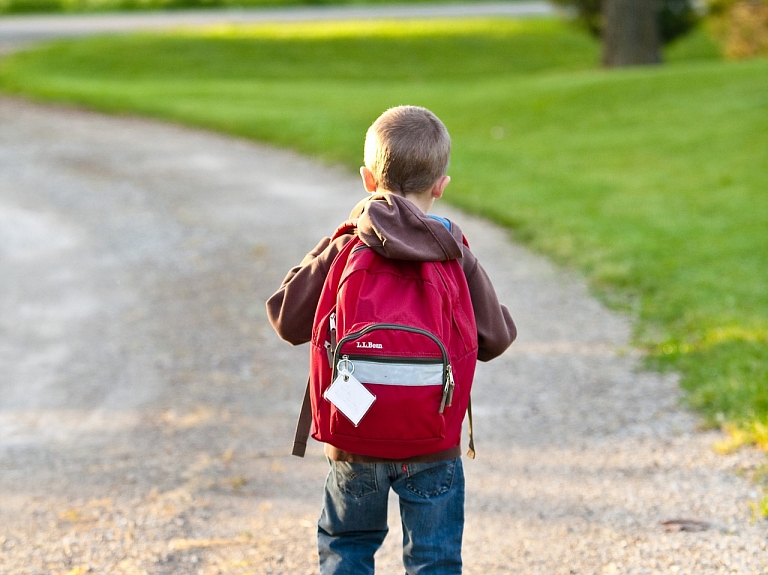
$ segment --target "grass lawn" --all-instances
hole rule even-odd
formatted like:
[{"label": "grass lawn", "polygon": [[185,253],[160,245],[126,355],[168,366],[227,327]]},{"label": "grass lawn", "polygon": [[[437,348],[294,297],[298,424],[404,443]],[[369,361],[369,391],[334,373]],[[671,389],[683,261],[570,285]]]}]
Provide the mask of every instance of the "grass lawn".
[{"label": "grass lawn", "polygon": [[[45,13],[65,12],[69,13],[98,12],[121,10],[162,10],[185,9],[226,8],[243,7],[247,8],[278,7],[300,5],[326,5],[349,4],[354,5],[369,4],[414,3],[407,0],[0,0],[0,14]],[[470,2],[483,0],[414,0],[420,3]],[[513,2],[522,0],[504,0]]]},{"label": "grass lawn", "polygon": [[649,361],[660,369],[680,369],[689,401],[713,424],[730,423],[761,434],[768,446],[768,377],[768,60],[723,63],[709,40],[700,32],[668,50],[666,66],[606,72],[597,67],[599,47],[583,33],[555,20],[468,19],[406,22],[359,22],[221,27],[162,35],[137,35],[58,42],[0,62],[0,88],[10,92],[80,104],[111,112],[142,113],[288,146],[355,169],[362,161],[362,140],[369,123],[388,106],[406,103],[429,106],[446,122],[454,140],[449,201],[503,224],[519,240],[584,273],[598,293],[613,305],[631,311],[637,318],[636,343],[649,351]]}]

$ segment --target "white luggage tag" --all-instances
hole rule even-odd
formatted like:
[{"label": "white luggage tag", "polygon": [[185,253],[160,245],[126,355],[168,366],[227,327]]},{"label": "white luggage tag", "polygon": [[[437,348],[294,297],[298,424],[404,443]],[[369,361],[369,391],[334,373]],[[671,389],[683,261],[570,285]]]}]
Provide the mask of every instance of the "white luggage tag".
[{"label": "white luggage tag", "polygon": [[372,405],[376,398],[368,389],[353,376],[354,365],[345,357],[338,363],[338,376],[323,394],[324,398],[330,402],[356,426],[357,426]]}]

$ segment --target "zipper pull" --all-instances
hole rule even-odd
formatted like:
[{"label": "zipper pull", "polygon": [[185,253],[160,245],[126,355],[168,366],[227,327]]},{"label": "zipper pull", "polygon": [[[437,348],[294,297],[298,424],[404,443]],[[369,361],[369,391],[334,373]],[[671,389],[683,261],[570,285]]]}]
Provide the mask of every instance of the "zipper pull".
[{"label": "zipper pull", "polygon": [[330,367],[333,371],[333,358],[337,344],[337,336],[336,313],[334,312],[329,315],[329,340],[326,341],[324,345],[327,354]]},{"label": "zipper pull", "polygon": [[451,407],[455,387],[455,383],[450,363],[447,367],[448,383],[448,389],[447,406]]},{"label": "zipper pull", "polygon": [[454,389],[455,385],[453,377],[452,369],[449,363],[446,368],[446,381],[443,389],[442,398],[439,410],[439,413],[442,414],[446,406],[451,406]]},{"label": "zipper pull", "polygon": [[349,360],[349,355],[343,355],[341,360],[337,363],[337,372],[339,376],[344,378],[344,381],[348,381],[350,376],[354,371],[354,366]]}]

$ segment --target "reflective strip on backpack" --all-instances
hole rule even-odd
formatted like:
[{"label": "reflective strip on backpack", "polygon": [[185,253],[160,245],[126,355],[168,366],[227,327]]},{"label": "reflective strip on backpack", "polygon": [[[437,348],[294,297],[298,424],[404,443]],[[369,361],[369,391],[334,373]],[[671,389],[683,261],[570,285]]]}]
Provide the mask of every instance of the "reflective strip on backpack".
[{"label": "reflective strip on backpack", "polygon": [[442,361],[434,363],[398,363],[390,361],[380,362],[368,360],[350,359],[349,361],[354,367],[353,376],[360,382],[374,384],[408,386],[421,386],[442,385],[444,381],[444,367]]}]

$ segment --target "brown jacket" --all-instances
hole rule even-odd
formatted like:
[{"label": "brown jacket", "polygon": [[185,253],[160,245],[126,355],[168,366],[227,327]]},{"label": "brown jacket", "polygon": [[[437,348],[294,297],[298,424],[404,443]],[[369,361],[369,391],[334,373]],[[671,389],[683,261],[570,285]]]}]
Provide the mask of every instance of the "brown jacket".
[{"label": "brown jacket", "polygon": [[[357,220],[357,232],[362,241],[381,255],[394,259],[424,261],[441,261],[460,258],[467,279],[477,326],[480,361],[488,361],[502,354],[516,338],[516,328],[507,308],[500,304],[489,278],[473,254],[462,242],[462,232],[455,223],[450,222],[450,230],[440,220],[424,215],[413,203],[400,196],[387,193],[374,195],[361,202],[353,210],[349,218]],[[280,337],[294,345],[310,342],[315,312],[326,276],[333,261],[341,249],[354,235],[345,234],[332,241],[326,237],[296,266],[289,271],[280,288],[267,302],[267,313],[272,325]],[[327,445],[326,453],[331,459],[351,461],[381,461],[377,459],[347,453]],[[458,447],[445,454],[432,454],[428,459],[455,457],[459,451]]]}]

